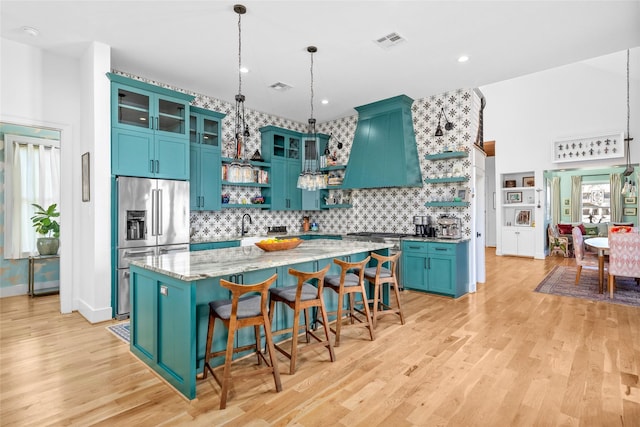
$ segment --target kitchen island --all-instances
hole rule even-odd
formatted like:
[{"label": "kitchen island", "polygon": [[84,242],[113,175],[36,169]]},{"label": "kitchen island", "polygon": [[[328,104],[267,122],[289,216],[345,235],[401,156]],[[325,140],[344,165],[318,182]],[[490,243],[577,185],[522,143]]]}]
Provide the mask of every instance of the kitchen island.
[{"label": "kitchen island", "polygon": [[[296,284],[296,279],[287,273],[289,267],[304,271],[315,271],[323,268],[328,264],[332,265],[329,274],[339,274],[339,267],[333,263],[334,257],[353,262],[365,259],[373,251],[386,255],[390,244],[384,243],[317,239],[306,241],[296,248],[284,251],[266,252],[255,246],[238,247],[133,258],[130,265],[130,294],[131,298],[130,349],[139,358],[189,399],[196,398],[196,375],[203,370],[208,319],[208,303],[213,300],[230,298],[228,291],[220,286],[220,279],[249,284],[264,280],[274,274],[279,276],[274,286],[281,287]],[[277,329],[292,323],[290,311],[276,309],[272,328]],[[245,328],[236,335],[237,346],[253,342],[253,328]],[[213,345],[214,351],[226,348],[226,334],[215,334]],[[337,305],[336,296],[326,292],[325,301],[329,310]],[[223,359],[213,360],[214,365],[220,365]]]}]

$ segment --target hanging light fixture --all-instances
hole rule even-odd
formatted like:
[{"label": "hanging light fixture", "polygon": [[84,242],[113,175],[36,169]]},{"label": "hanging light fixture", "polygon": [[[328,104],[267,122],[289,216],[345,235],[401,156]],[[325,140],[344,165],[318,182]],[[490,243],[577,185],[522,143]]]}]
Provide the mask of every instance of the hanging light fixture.
[{"label": "hanging light fixture", "polygon": [[234,159],[239,160],[242,156],[242,152],[243,138],[249,137],[250,135],[245,119],[245,106],[244,108],[245,97],[242,93],[242,59],[241,55],[242,51],[241,20],[241,16],[247,12],[246,7],[240,4],[236,4],[233,9],[238,15],[238,72],[239,82],[238,93],[235,97],[235,129],[236,151]]},{"label": "hanging light fixture", "polygon": [[[629,60],[630,52],[628,48],[627,53],[626,75],[627,79],[627,132],[625,140],[626,148],[626,167],[623,173],[623,176],[628,177],[633,173],[634,169],[630,163],[630,143],[633,139],[630,135],[630,111],[629,90],[630,92],[629,83]],[[625,177],[625,187],[627,181]],[[633,183],[630,184],[633,185]]]},{"label": "hanging light fixture", "polygon": [[314,81],[313,68],[313,54],[317,52],[317,47],[308,45],[307,50],[310,54],[311,59],[310,64],[310,117],[308,120],[308,130],[309,140],[313,141],[316,152],[310,153],[313,157],[309,157],[305,150],[304,168],[298,178],[297,187],[301,189],[312,191],[327,188],[327,176],[320,172],[317,160],[317,155],[316,120],[313,116],[314,108],[313,102],[314,98],[314,89],[313,85]]},{"label": "hanging light fixture", "polygon": [[630,107],[629,94],[630,90],[629,83],[629,50],[627,50],[627,66],[626,70],[627,76],[627,132],[624,140],[626,153],[626,167],[622,174],[624,177],[624,183],[621,189],[621,196],[634,196],[636,189],[634,181],[630,177],[634,171],[634,167],[630,163],[630,143],[633,139],[630,135]]},{"label": "hanging light fixture", "polygon": [[454,125],[453,123],[449,121],[444,110],[444,108],[441,108],[441,111],[439,115],[438,123],[435,135],[437,137],[443,136],[443,133],[441,125],[441,120],[443,114],[445,118],[445,130],[449,131],[453,129]]}]

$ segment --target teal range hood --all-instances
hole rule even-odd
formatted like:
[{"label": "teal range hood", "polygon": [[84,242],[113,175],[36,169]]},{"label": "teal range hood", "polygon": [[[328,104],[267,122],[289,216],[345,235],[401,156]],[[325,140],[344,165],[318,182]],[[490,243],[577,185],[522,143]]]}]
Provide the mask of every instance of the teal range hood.
[{"label": "teal range hood", "polygon": [[354,108],[358,111],[358,121],[343,182],[343,188],[421,187],[422,180],[412,119],[411,107],[414,100],[404,95],[395,97]]}]

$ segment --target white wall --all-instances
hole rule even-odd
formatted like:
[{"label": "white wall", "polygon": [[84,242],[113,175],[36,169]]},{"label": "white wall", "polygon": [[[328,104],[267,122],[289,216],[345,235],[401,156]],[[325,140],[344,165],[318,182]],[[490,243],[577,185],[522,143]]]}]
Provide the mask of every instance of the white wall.
[{"label": "white wall", "polygon": [[[62,130],[61,155],[61,258],[60,262],[61,312],[79,311],[92,322],[111,319],[109,234],[110,226],[110,180],[103,177],[110,172],[110,146],[109,83],[104,74],[110,70],[110,50],[103,45],[95,44],[90,46],[82,60],[52,54],[29,46],[0,38],[0,118],[16,123],[54,127]],[[80,193],[81,178],[80,169],[80,155],[87,151],[92,152],[92,203],[82,205]]]},{"label": "white wall", "polygon": [[[605,131],[626,131],[626,50],[601,57],[485,86],[480,88],[487,100],[484,118],[484,140],[496,140],[496,185],[501,188],[500,174],[534,170],[536,187],[543,188],[543,171],[565,168],[589,168],[624,164],[624,158],[593,162],[586,161],[558,164],[552,163],[552,141],[559,138],[595,134]],[[640,89],[640,48],[631,49],[630,69],[631,73],[631,135],[636,137],[631,146],[631,163],[640,163]],[[536,258],[544,258],[544,206],[536,211]],[[497,211],[497,246],[500,253],[500,210]]]}]

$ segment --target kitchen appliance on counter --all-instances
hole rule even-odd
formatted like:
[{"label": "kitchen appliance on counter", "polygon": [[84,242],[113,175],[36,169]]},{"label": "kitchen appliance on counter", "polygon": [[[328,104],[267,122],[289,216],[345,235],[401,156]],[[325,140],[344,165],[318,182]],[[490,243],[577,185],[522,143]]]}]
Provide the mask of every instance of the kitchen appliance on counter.
[{"label": "kitchen appliance on counter", "polygon": [[442,214],[437,220],[437,228],[436,237],[444,239],[461,239],[461,219],[453,215]]},{"label": "kitchen appliance on counter", "polygon": [[159,255],[171,252],[188,251],[190,238],[189,181],[184,181],[126,177],[116,177],[117,195],[117,260],[116,269],[117,285],[115,290],[116,318],[120,319],[128,317],[130,310],[129,283],[129,268],[130,258]]},{"label": "kitchen appliance on counter", "polygon": [[414,236],[431,237],[435,237],[436,233],[436,229],[433,225],[431,216],[413,216],[413,223],[415,227],[415,232]]},{"label": "kitchen appliance on counter", "polygon": [[[389,255],[396,255],[400,250],[400,246],[401,238],[413,236],[411,234],[399,233],[375,232],[357,232],[353,233],[349,233],[342,238],[345,240],[352,240],[367,241],[387,243],[394,244],[389,250]],[[404,288],[401,275],[402,270],[401,259],[399,257],[397,264],[397,277],[399,288],[401,290]]]}]

